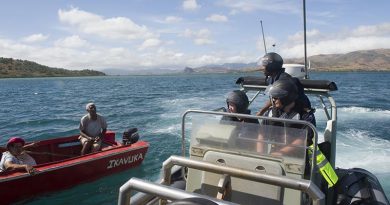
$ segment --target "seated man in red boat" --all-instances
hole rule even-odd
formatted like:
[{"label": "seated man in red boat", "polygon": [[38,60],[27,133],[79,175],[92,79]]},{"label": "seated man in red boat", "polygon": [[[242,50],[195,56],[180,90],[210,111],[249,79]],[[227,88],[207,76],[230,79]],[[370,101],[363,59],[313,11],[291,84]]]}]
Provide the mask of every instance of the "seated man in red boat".
[{"label": "seated man in red boat", "polygon": [[102,141],[107,129],[107,125],[106,121],[103,116],[99,115],[96,111],[96,107],[94,103],[88,103],[86,106],[87,114],[81,118],[80,124],[79,126],[80,132],[80,136],[79,138],[82,145],[81,155],[83,155],[92,152],[96,152],[100,150]]},{"label": "seated man in red boat", "polygon": [[9,170],[24,170],[30,174],[34,174],[35,170],[32,166],[36,165],[36,163],[34,159],[24,151],[24,148],[25,142],[22,138],[18,137],[13,137],[8,140],[7,147],[7,151],[3,153],[1,158],[0,165],[0,172],[3,172]]}]

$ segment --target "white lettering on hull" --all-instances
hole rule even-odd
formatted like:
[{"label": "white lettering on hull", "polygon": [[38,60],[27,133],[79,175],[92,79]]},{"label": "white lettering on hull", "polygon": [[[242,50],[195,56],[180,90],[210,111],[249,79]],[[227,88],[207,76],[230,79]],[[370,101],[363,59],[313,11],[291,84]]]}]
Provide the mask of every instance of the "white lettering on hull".
[{"label": "white lettering on hull", "polygon": [[139,154],[131,155],[129,156],[116,159],[110,160],[108,164],[107,169],[109,169],[120,166],[136,162],[143,159],[143,157],[142,153],[137,153]]}]

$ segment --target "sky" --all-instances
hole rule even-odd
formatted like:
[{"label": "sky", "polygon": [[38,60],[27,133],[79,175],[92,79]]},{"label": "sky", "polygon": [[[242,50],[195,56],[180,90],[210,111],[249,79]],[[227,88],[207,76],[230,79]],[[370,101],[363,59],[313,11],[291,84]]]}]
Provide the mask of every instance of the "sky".
[{"label": "sky", "polygon": [[[109,68],[115,68],[131,70],[158,69],[181,69],[213,64],[256,62],[265,52],[260,21],[263,23],[267,52],[277,52],[284,58],[304,57],[302,0],[110,0],[40,0],[36,1],[26,0],[14,0],[10,1],[0,0],[0,57],[28,60],[49,66],[74,70],[85,69],[103,70]],[[307,55],[346,53],[358,50],[390,48],[390,0],[306,0]]]}]

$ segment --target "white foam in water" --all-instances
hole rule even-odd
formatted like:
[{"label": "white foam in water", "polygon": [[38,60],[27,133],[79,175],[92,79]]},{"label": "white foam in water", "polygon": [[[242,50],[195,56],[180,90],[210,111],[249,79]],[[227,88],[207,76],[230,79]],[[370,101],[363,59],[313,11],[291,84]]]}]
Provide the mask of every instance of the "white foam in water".
[{"label": "white foam in water", "polygon": [[207,97],[203,97],[197,96],[199,97],[192,96],[188,98],[181,98],[165,100],[161,103],[163,104],[170,105],[174,105],[187,108],[191,105],[201,106],[203,105],[207,106],[214,105],[218,106],[219,103],[224,103],[225,101],[223,97],[222,96],[222,101],[220,96],[216,96],[212,97],[208,96]]},{"label": "white foam in water", "polygon": [[359,114],[360,116],[364,113],[364,117],[369,117],[382,118],[380,117],[390,118],[390,110],[377,109],[361,107],[344,107],[342,108],[338,108],[339,113],[344,116],[344,114],[348,116],[350,116],[350,114]]},{"label": "white foam in water", "polygon": [[[374,173],[381,174],[386,174],[390,173],[390,140],[382,139],[388,136],[376,136],[369,130],[376,126],[381,129],[386,129],[386,122],[388,123],[390,119],[390,110],[377,109],[362,107],[357,107],[353,106],[351,107],[338,108],[338,124],[345,126],[347,130],[338,129],[337,138],[337,147],[336,166],[344,168],[350,168],[357,167],[362,168]],[[349,123],[355,123],[351,126],[348,126]],[[359,128],[356,124],[361,125]]]},{"label": "white foam in water", "polygon": [[155,130],[155,133],[168,133],[172,134],[177,132],[177,127],[179,126],[175,125],[172,125],[164,128],[160,128]]},{"label": "white foam in water", "polygon": [[338,132],[337,151],[336,163],[336,167],[348,168],[352,168],[357,167],[369,170],[370,172],[377,173],[390,173],[390,141],[388,140],[378,138],[371,136],[369,132],[351,129],[345,132]]}]

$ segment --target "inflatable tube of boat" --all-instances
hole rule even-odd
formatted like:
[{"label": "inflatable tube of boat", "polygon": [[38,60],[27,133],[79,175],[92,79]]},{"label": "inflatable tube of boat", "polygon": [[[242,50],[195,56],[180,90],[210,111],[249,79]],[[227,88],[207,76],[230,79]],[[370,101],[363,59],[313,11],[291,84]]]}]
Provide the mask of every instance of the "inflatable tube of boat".
[{"label": "inflatable tube of boat", "polygon": [[389,205],[389,202],[377,178],[371,173],[366,170],[358,168],[351,169],[336,169],[336,172],[339,177],[339,181],[337,183],[334,188],[334,202],[331,204],[344,205]]},{"label": "inflatable tube of boat", "polygon": [[[299,79],[304,88],[311,89],[323,89],[331,91],[335,91],[338,89],[336,84],[337,83],[326,80],[315,80],[303,79]],[[246,85],[259,86],[267,86],[266,79],[265,77],[253,76],[247,76],[243,77],[239,77],[236,81],[236,84]]]}]

